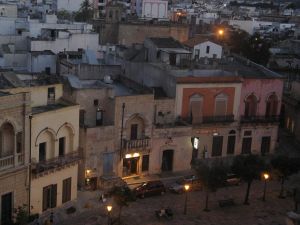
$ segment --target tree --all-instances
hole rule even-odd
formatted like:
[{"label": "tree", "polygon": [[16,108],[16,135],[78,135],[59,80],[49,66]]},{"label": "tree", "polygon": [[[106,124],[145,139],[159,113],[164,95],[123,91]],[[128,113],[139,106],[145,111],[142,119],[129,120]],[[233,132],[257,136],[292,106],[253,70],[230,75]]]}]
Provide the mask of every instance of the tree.
[{"label": "tree", "polygon": [[90,0],[84,0],[81,4],[80,9],[79,11],[75,13],[75,20],[79,22],[87,22],[93,18],[93,9],[92,4],[88,1]]},{"label": "tree", "polygon": [[218,188],[222,187],[224,184],[226,177],[226,171],[225,167],[221,164],[218,164],[214,163],[210,166],[200,162],[197,162],[195,168],[197,174],[199,178],[202,182],[205,190],[206,190],[205,206],[204,211],[209,211],[208,207],[209,193],[210,192],[216,192]]},{"label": "tree", "polygon": [[271,164],[273,168],[275,173],[280,179],[281,186],[280,191],[279,197],[282,198],[284,198],[284,184],[288,177],[293,174],[298,172],[300,169],[298,160],[300,159],[290,158],[284,155],[278,155],[278,156],[274,158],[271,160]]},{"label": "tree", "polygon": [[16,214],[15,221],[16,219],[15,225],[26,225],[28,223],[29,219],[29,217],[28,208],[26,204],[21,205],[23,206],[19,206],[14,210],[15,212],[15,216]]},{"label": "tree", "polygon": [[126,186],[115,186],[111,191],[110,193],[113,198],[115,203],[118,205],[119,209],[119,213],[118,217],[119,225],[121,222],[121,216],[122,210],[124,206],[128,206],[129,202],[135,200],[135,197],[132,191]]},{"label": "tree", "polygon": [[300,173],[299,173],[292,175],[289,180],[289,185],[293,190],[294,209],[295,212],[299,211],[298,210],[298,205],[300,202]]},{"label": "tree", "polygon": [[57,14],[57,18],[61,20],[71,20],[72,18],[72,13],[68,12],[68,11],[63,9],[63,10],[58,11]]},{"label": "tree", "polygon": [[247,182],[247,188],[245,197],[244,202],[245,205],[249,204],[249,196],[251,185],[254,180],[259,178],[262,172],[265,168],[265,164],[263,160],[259,156],[255,155],[251,155],[243,156],[245,155],[240,155],[236,157],[235,156],[232,166],[232,171],[236,174],[241,177],[241,179]]}]

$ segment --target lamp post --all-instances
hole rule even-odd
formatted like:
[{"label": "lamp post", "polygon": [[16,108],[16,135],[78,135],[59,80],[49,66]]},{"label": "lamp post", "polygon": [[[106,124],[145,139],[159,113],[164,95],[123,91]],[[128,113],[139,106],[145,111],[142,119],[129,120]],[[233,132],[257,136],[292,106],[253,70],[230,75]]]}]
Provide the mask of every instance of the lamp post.
[{"label": "lamp post", "polygon": [[267,181],[269,178],[269,174],[268,173],[264,173],[263,175],[264,181],[264,188],[262,201],[265,201],[266,199],[266,191]]},{"label": "lamp post", "polygon": [[188,191],[190,187],[191,186],[187,184],[185,185],[184,186],[185,192],[185,196],[184,211],[184,215],[188,214],[187,213],[187,197]]},{"label": "lamp post", "polygon": [[107,224],[110,225],[111,224],[111,220],[110,216],[112,208],[112,206],[111,205],[107,205],[108,216],[108,220]]}]

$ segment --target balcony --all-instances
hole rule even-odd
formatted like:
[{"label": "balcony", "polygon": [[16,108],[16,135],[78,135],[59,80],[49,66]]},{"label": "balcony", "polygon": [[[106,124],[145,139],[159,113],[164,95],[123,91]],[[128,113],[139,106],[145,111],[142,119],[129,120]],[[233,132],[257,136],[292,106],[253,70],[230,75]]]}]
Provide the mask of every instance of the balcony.
[{"label": "balcony", "polygon": [[38,178],[36,177],[47,175],[47,174],[55,172],[57,170],[59,170],[71,165],[76,164],[80,159],[79,152],[77,151],[70,153],[63,155],[65,156],[57,157],[53,158],[46,161],[39,162],[37,163],[32,163],[32,172],[33,178]]},{"label": "balcony", "polygon": [[280,117],[278,116],[241,116],[241,118],[240,122],[243,123],[278,123],[280,119]]},{"label": "balcony", "polygon": [[224,116],[206,116],[202,117],[202,121],[192,122],[191,118],[190,117],[183,119],[186,121],[191,124],[195,125],[204,124],[218,124],[222,123],[222,124],[226,123],[230,123],[234,122],[234,115],[226,115]]},{"label": "balcony", "polygon": [[201,123],[230,123],[234,122],[234,115],[227,115],[223,116],[207,116],[203,117],[203,122]]},{"label": "balcony", "polygon": [[142,138],[144,139],[130,140],[123,140],[123,153],[133,153],[133,152],[149,150],[150,148],[150,138]]},{"label": "balcony", "polygon": [[24,164],[24,154],[22,153],[17,153],[19,154],[7,156],[2,158],[0,158],[0,171],[11,168]]}]

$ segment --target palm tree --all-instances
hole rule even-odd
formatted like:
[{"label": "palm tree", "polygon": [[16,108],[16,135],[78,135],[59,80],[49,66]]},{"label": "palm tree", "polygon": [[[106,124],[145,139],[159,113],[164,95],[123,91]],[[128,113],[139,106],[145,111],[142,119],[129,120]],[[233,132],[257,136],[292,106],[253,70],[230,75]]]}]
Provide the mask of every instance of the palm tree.
[{"label": "palm tree", "polygon": [[115,203],[118,205],[119,209],[119,213],[118,218],[119,224],[121,224],[121,218],[122,210],[124,206],[128,206],[128,205],[130,201],[134,201],[136,199],[134,195],[130,189],[126,186],[115,186],[110,192],[110,193],[113,198]]},{"label": "palm tree", "polygon": [[242,178],[246,183],[247,181],[247,188],[245,197],[244,202],[245,206],[249,204],[249,195],[252,182],[256,179],[258,179],[265,168],[265,164],[263,160],[263,159],[256,155],[251,155],[251,154],[246,156],[242,155],[235,157],[235,158],[232,165],[232,171]]},{"label": "palm tree", "polygon": [[212,192],[216,192],[218,188],[219,188],[224,185],[224,184],[226,177],[226,171],[225,167],[221,164],[216,164],[214,163],[210,166],[200,162],[197,162],[195,168],[196,171],[199,178],[202,182],[205,190],[206,191],[204,212],[205,211],[209,211],[208,205],[209,197],[209,193]]},{"label": "palm tree", "polygon": [[279,198],[284,198],[284,192],[285,192],[284,188],[284,184],[288,177],[295,173],[296,173],[300,170],[299,159],[297,158],[290,158],[284,155],[278,155],[278,156],[274,158],[271,160],[271,164],[275,172],[280,179],[281,186],[279,196]]}]

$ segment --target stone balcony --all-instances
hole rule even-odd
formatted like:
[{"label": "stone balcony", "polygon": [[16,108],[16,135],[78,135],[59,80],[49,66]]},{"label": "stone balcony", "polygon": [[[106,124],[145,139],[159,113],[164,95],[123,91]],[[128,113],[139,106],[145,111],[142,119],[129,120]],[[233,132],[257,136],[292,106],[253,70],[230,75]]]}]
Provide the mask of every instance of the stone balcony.
[{"label": "stone balcony", "polygon": [[136,152],[149,151],[151,148],[151,139],[149,138],[141,138],[143,139],[132,140],[128,140],[124,139],[123,142],[122,146],[123,154],[133,153]]},{"label": "stone balcony", "polygon": [[37,178],[48,174],[53,173],[58,170],[77,164],[80,159],[79,151],[74,151],[63,156],[57,157],[44,161],[36,163],[31,163],[32,167],[31,166],[32,176],[33,178]]},{"label": "stone balcony", "polygon": [[15,155],[12,155],[0,158],[0,171],[16,167],[24,164],[24,153],[19,153]]}]

